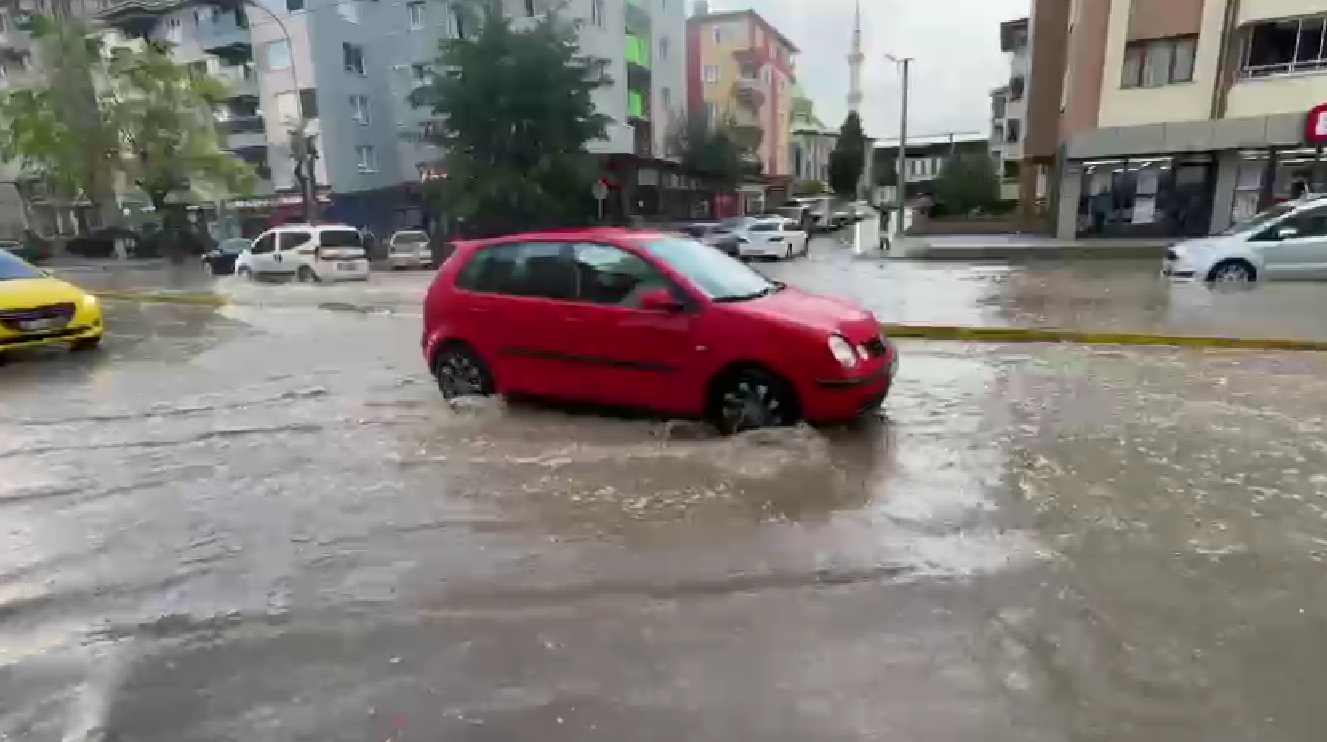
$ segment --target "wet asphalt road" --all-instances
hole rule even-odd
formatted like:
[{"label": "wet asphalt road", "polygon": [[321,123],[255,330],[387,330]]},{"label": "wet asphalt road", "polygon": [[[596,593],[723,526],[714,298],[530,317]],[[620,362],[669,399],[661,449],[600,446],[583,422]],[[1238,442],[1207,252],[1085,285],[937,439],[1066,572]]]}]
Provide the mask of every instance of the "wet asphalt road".
[{"label": "wet asphalt road", "polygon": [[[1320,577],[1327,551],[1327,355],[1257,352],[903,343],[904,363],[884,420],[843,429],[763,431],[720,441],[689,423],[607,417],[545,406],[441,403],[418,359],[418,323],[404,298],[413,279],[401,275],[364,287],[224,286],[243,303],[222,309],[109,303],[113,336],[99,355],[32,354],[0,368],[0,740],[715,740],[835,741],[1320,740],[1327,721],[1322,703],[1327,594]],[[1006,319],[1020,271],[947,266],[939,284],[987,286],[980,298],[933,294],[935,309]],[[838,276],[836,288],[861,296],[874,267],[824,250],[811,261],[769,267],[795,282]],[[392,313],[317,310],[358,296]],[[920,313],[927,291],[881,299]]]}]

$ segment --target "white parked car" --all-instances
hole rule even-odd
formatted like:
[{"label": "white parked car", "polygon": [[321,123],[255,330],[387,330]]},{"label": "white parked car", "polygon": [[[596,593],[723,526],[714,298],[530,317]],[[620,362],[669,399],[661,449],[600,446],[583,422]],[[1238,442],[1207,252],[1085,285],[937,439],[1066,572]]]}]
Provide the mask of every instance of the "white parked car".
[{"label": "white parked car", "polygon": [[273,277],[294,278],[303,281],[369,280],[370,268],[361,233],[352,226],[334,224],[318,225],[292,224],[274,228],[262,233],[235,261],[235,275],[244,278]]},{"label": "white parked car", "polygon": [[738,256],[744,258],[764,257],[779,258],[790,258],[800,255],[806,255],[809,250],[809,235],[792,220],[779,216],[742,217],[724,222],[724,226],[730,229],[739,237]]},{"label": "white parked car", "polygon": [[1278,204],[1215,235],[1182,241],[1168,248],[1163,260],[1162,274],[1172,281],[1242,282],[1283,279],[1327,279],[1327,197],[1314,198]]},{"label": "white parked car", "polygon": [[422,268],[429,267],[433,261],[429,247],[429,237],[427,233],[419,230],[400,230],[393,233],[389,239],[388,246],[390,266],[394,269],[401,268]]}]

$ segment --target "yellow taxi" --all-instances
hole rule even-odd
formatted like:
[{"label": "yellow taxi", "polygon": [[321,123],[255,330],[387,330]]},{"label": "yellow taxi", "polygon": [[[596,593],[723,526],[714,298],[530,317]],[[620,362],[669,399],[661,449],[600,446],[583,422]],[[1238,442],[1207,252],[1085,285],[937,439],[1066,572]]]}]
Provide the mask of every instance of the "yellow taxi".
[{"label": "yellow taxi", "polygon": [[0,249],[0,352],[33,346],[66,344],[77,351],[96,347],[104,334],[102,312],[96,297],[35,267],[7,251]]}]

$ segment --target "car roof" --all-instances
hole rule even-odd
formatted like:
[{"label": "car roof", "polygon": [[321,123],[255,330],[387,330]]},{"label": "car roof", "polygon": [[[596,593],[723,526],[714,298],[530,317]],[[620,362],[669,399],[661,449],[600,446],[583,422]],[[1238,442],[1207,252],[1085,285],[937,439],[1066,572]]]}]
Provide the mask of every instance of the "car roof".
[{"label": "car roof", "polygon": [[622,243],[631,243],[644,237],[660,237],[670,234],[669,230],[654,228],[633,228],[592,226],[584,227],[556,228],[505,235],[489,238],[453,241],[459,246],[482,246],[527,240],[558,240],[576,239]]},{"label": "car roof", "polygon": [[345,230],[360,231],[356,227],[345,224],[336,223],[318,224],[298,223],[300,224],[284,224],[273,227],[268,230],[273,232],[282,231],[314,231]]}]

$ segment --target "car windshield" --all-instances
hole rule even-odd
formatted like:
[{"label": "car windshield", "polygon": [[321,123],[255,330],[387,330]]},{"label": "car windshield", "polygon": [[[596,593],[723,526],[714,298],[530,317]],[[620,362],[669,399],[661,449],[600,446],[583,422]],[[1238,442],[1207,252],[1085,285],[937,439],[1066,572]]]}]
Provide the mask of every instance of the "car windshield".
[{"label": "car windshield", "polygon": [[243,238],[231,238],[221,242],[218,249],[225,254],[237,254],[242,252],[250,246],[250,240]]},{"label": "car windshield", "polygon": [[1217,234],[1224,235],[1231,235],[1258,229],[1283,216],[1294,210],[1300,204],[1292,202],[1284,202],[1276,205],[1247,219],[1236,223]]},{"label": "car windshield", "polygon": [[38,278],[42,277],[43,273],[25,261],[4,250],[0,250],[0,280],[8,280]]},{"label": "car windshield", "polygon": [[341,247],[363,247],[362,237],[358,231],[350,229],[334,229],[322,231],[319,236],[319,240],[322,247],[336,248]]},{"label": "car windshield", "polygon": [[398,232],[393,241],[397,244],[425,244],[429,241],[426,234],[422,232]]},{"label": "car windshield", "polygon": [[744,264],[713,248],[689,239],[674,237],[659,237],[648,240],[644,246],[651,254],[668,265],[673,270],[687,279],[710,298],[716,301],[738,301],[759,297],[776,291],[782,286],[772,282]]}]

